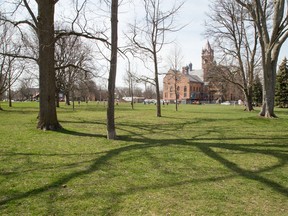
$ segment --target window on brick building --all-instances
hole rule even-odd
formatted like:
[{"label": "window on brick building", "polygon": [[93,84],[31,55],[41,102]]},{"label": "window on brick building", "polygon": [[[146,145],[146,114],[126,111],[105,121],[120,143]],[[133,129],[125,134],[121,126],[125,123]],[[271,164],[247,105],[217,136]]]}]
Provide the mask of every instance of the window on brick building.
[{"label": "window on brick building", "polygon": [[187,88],[188,87],[184,86],[184,97],[187,97]]}]

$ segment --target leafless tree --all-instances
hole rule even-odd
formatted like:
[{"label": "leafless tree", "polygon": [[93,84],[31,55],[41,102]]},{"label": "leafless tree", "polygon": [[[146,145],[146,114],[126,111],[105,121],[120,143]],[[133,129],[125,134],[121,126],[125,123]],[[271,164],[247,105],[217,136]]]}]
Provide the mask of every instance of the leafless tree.
[{"label": "leafless tree", "polygon": [[263,101],[261,110],[260,115],[269,118],[276,117],[274,110],[275,88],[276,78],[277,64],[280,51],[283,44],[286,40],[288,36],[288,13],[287,9],[288,5],[287,0],[277,0],[273,1],[267,0],[236,0],[237,3],[246,8],[249,12],[257,28],[259,40],[261,47],[262,62],[263,72]]},{"label": "leafless tree", "polygon": [[149,83],[145,85],[145,90],[144,88],[143,96],[148,99],[152,99],[156,97],[156,94],[155,85],[149,84]]},{"label": "leafless tree", "polygon": [[[168,43],[167,41],[166,34],[169,32],[176,32],[180,30],[183,26],[179,27],[175,22],[175,18],[177,14],[180,10],[184,3],[182,2],[172,5],[171,9],[163,12],[162,1],[160,0],[144,0],[143,3],[144,3],[145,17],[142,24],[135,24],[131,25],[131,33],[128,37],[134,45],[135,50],[139,53],[143,53],[153,62],[154,68],[153,66],[154,77],[150,83],[154,84],[156,89],[157,105],[157,117],[161,117],[161,105],[160,101],[159,74],[159,55],[164,45]],[[146,81],[150,80],[147,76]]]},{"label": "leafless tree", "polygon": [[219,54],[222,55],[219,66],[212,65],[213,68],[210,69],[210,77],[221,76],[224,81],[227,81],[232,83],[239,87],[243,92],[245,96],[246,106],[246,110],[249,111],[253,110],[252,101],[252,96],[253,94],[252,89],[253,85],[255,68],[259,65],[260,61],[259,54],[257,57],[258,51],[258,40],[257,29],[254,22],[251,21],[251,17],[246,8],[238,4],[235,4],[233,0],[216,0],[211,3],[207,21],[206,22],[206,36],[214,39],[215,43],[214,47],[218,48]]},{"label": "leafless tree", "polygon": [[181,48],[176,44],[178,43],[174,43],[174,45],[171,50],[168,56],[167,57],[167,63],[171,69],[176,70],[180,70],[183,64],[183,56]]},{"label": "leafless tree", "polygon": [[[82,41],[80,37],[74,36],[64,36],[58,39],[56,43],[55,57],[56,83],[56,97],[58,102],[60,97],[57,97],[61,91],[66,95],[66,104],[70,106],[69,96],[76,84],[81,82],[85,83],[88,79],[89,81],[92,76],[96,76],[96,68],[94,67],[92,53],[91,49]],[[57,105],[58,107],[59,101]]]},{"label": "leafless tree", "polygon": [[10,107],[12,107],[12,86],[18,79],[21,75],[25,68],[25,64],[24,61],[17,60],[15,56],[9,55],[12,52],[17,54],[21,51],[21,47],[17,45],[15,41],[13,41],[13,37],[14,33],[12,29],[9,27],[11,27],[9,23],[3,23],[0,27],[2,33],[0,37],[0,47],[1,51],[0,58],[0,98],[3,93],[7,91],[8,92],[9,106]]},{"label": "leafless tree", "polygon": [[182,64],[183,57],[181,53],[181,49],[175,44],[172,50],[170,55],[168,57],[168,63],[170,67],[170,68],[169,72],[166,75],[163,82],[172,83],[174,84],[174,87],[172,91],[174,90],[175,100],[175,110],[178,111],[178,107],[179,91],[178,87],[177,87],[181,80],[181,73],[180,69]]},{"label": "leafless tree", "polygon": [[110,68],[108,82],[108,97],[107,118],[107,139],[115,139],[117,138],[115,125],[115,109],[114,105],[115,101],[115,85],[116,79],[117,65],[118,43],[118,0],[111,0],[111,51],[110,64]]},{"label": "leafless tree", "polygon": [[131,108],[134,109],[134,95],[135,95],[134,93],[137,83],[138,78],[137,77],[136,73],[132,71],[130,62],[129,61],[128,68],[126,69],[126,73],[124,77],[124,81],[125,83],[128,87],[128,94],[127,96],[131,97]]},{"label": "leafless tree", "polygon": [[30,77],[24,77],[26,78],[21,78],[20,81],[19,87],[17,91],[18,98],[17,99],[21,101],[25,101],[27,100],[31,101],[34,100],[33,96],[36,96],[38,88],[33,88],[33,79]]},{"label": "leafless tree", "polygon": [[[44,130],[56,130],[61,128],[57,118],[55,99],[56,82],[55,77],[54,57],[55,43],[60,37],[74,35],[79,36],[94,40],[103,41],[107,46],[107,38],[100,37],[99,35],[104,36],[100,33],[88,32],[87,21],[85,14],[79,15],[87,2],[88,1],[82,1],[79,8],[78,0],[74,2],[75,4],[76,15],[71,21],[71,29],[67,30],[68,29],[59,30],[55,31],[54,26],[54,16],[55,6],[58,0],[43,0],[34,2],[26,0],[16,0],[11,3],[15,5],[15,7],[11,13],[1,14],[1,20],[13,24],[24,35],[25,31],[30,28],[34,31],[38,41],[37,52],[37,57],[23,56],[17,56],[20,57],[30,59],[37,61],[39,68],[40,105],[39,118],[37,127]],[[30,18],[26,19],[24,14],[23,20],[16,20],[14,15],[20,11],[26,11]],[[84,24],[80,26],[79,17],[84,17]],[[22,26],[26,26],[23,29]]]},{"label": "leafless tree", "polygon": [[[55,102],[55,80],[54,57],[55,40],[54,29],[54,17],[55,5],[59,0],[44,0],[33,2],[26,0],[18,0],[13,2],[15,5],[15,9],[8,15],[15,20],[7,19],[7,14],[1,15],[1,20],[6,22],[11,23],[22,32],[21,26],[25,25],[26,27],[28,26],[36,33],[38,41],[38,57],[37,61],[39,68],[39,79],[40,101],[40,106],[38,122],[37,128],[44,130],[57,130],[61,128],[57,118]],[[29,15],[30,19],[16,20],[14,14],[21,11],[24,8]],[[37,13],[34,7],[35,5],[37,9]]]}]

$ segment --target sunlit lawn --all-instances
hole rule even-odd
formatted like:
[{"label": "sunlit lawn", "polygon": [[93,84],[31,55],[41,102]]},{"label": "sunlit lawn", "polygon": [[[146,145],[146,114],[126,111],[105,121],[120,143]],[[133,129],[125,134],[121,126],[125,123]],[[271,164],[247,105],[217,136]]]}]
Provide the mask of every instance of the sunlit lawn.
[{"label": "sunlit lawn", "polygon": [[116,121],[118,140],[110,141],[106,139],[106,110],[103,104],[92,103],[77,105],[75,110],[62,104],[58,111],[58,118],[64,128],[61,132],[41,131],[36,129],[38,103],[14,103],[12,108],[8,108],[6,103],[1,105],[5,111],[0,111],[0,215],[172,215],[288,215],[288,109],[275,109],[279,119],[264,119],[257,116],[259,110],[249,113],[243,112],[243,107],[214,105],[180,105],[178,113],[171,104],[162,108],[162,117],[157,119],[154,105],[137,104],[132,111],[128,103],[116,106]]}]

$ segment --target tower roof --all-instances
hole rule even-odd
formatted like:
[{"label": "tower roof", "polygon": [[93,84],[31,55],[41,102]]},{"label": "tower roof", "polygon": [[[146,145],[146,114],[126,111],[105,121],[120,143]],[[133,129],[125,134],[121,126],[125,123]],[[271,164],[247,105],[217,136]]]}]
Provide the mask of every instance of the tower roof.
[{"label": "tower roof", "polygon": [[208,51],[212,50],[211,46],[209,42],[209,41],[208,39],[204,47],[203,46],[203,50],[208,50]]}]

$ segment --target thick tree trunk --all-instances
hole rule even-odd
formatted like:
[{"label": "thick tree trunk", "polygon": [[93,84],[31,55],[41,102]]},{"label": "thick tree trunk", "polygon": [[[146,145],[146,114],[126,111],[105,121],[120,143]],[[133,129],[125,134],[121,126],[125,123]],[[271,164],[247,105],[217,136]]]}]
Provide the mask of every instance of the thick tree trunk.
[{"label": "thick tree trunk", "polygon": [[263,67],[264,82],[263,83],[263,99],[262,108],[259,114],[261,116],[268,118],[272,118],[277,117],[274,112],[275,89],[276,78],[277,60],[276,58],[276,60],[269,62],[270,61],[266,61],[266,63]]},{"label": "thick tree trunk", "polygon": [[252,86],[250,87],[249,88],[244,90],[245,99],[246,103],[245,111],[249,111],[249,112],[253,110],[254,110],[252,103],[253,103],[252,96]]},{"label": "thick tree trunk", "polygon": [[57,89],[55,97],[56,103],[56,107],[58,107],[59,109],[60,105],[59,93],[59,89],[58,91]]},{"label": "thick tree trunk", "polygon": [[70,106],[70,94],[68,90],[65,94],[65,104],[69,106]]},{"label": "thick tree trunk", "polygon": [[48,0],[42,0],[38,2],[38,21],[37,25],[38,29],[39,47],[39,72],[40,106],[38,125],[37,128],[44,130],[57,130],[61,128],[61,127],[57,119],[55,99],[55,93],[56,85],[55,80],[54,57],[54,1]]},{"label": "thick tree trunk", "polygon": [[111,11],[111,50],[110,69],[108,83],[108,96],[107,117],[107,139],[116,139],[115,118],[115,109],[114,105],[115,99],[115,86],[117,67],[117,60],[118,38],[118,0],[112,0]]}]

